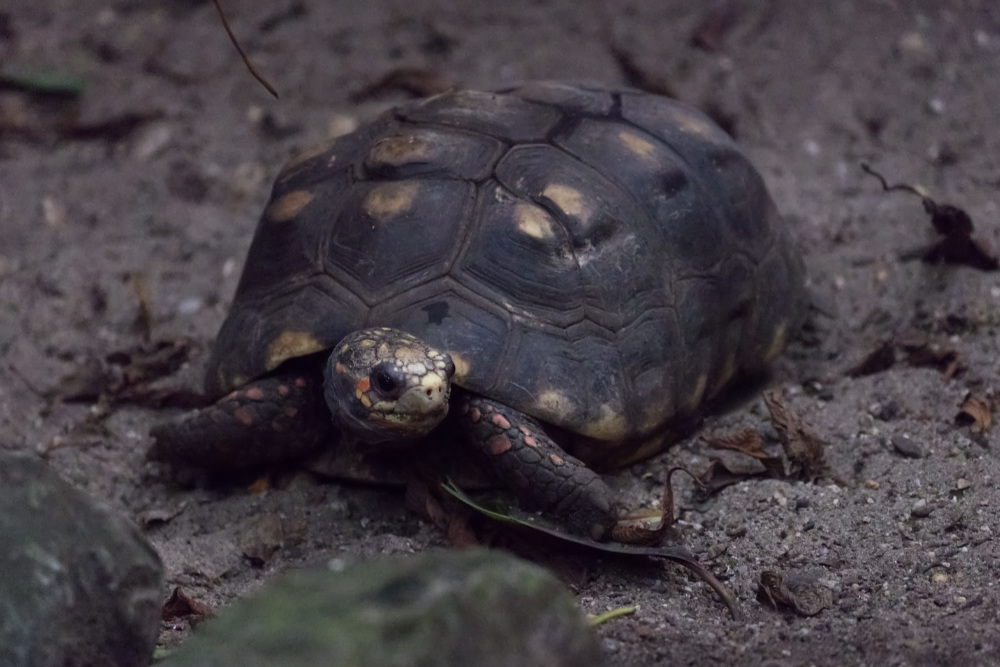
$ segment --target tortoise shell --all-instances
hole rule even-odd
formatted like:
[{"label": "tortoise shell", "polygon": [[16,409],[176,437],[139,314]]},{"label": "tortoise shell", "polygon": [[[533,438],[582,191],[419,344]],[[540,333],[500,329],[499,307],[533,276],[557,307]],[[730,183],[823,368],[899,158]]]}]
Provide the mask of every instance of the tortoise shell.
[{"label": "tortoise shell", "polygon": [[218,396],[271,371],[285,361],[332,348],[345,334],[364,327],[389,326],[414,334],[454,357],[457,384],[582,437],[570,451],[588,462],[624,462],[650,454],[672,441],[671,427],[728,384],[739,373],[759,370],[778,353],[804,313],[803,267],[761,178],[729,136],[700,112],[680,102],[640,92],[554,83],[534,83],[498,92],[455,91],[395,108],[359,129],[288,163],[279,176],[255,234],[230,312],[218,336],[209,365],[207,392]]}]

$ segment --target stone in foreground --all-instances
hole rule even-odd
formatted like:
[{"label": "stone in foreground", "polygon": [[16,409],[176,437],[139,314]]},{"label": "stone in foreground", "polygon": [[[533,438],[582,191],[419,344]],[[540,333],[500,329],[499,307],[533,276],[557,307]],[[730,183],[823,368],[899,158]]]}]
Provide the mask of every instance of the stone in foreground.
[{"label": "stone in foreground", "polygon": [[329,666],[446,665],[581,667],[603,664],[601,651],[571,593],[546,570],[505,554],[480,550],[435,551],[408,557],[383,558],[354,564],[339,571],[319,567],[288,573],[254,596],[237,602],[215,619],[199,628],[196,635],[165,663],[169,667],[222,666],[247,667],[278,665],[285,667]]},{"label": "stone in foreground", "polygon": [[52,469],[36,458],[0,449],[0,665],[7,667],[134,667],[149,664],[158,633],[163,572],[159,557],[132,523],[63,481]]}]

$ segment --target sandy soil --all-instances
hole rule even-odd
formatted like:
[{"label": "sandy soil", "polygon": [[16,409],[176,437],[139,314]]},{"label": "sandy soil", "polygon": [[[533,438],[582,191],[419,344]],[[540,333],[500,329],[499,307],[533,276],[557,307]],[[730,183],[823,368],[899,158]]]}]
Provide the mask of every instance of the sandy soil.
[{"label": "sandy soil", "polygon": [[[208,604],[222,606],[283,569],[319,559],[414,551],[445,541],[437,529],[406,512],[400,492],[318,481],[304,473],[273,478],[268,485],[185,488],[165,479],[159,466],[144,462],[149,427],[173,412],[95,398],[141,364],[143,340],[190,343],[190,356],[157,387],[198,390],[209,344],[222,320],[271,179],[290,153],[363,121],[408,93],[398,87],[370,96],[371,86],[401,67],[425,70],[412,84],[490,87],[536,78],[656,83],[724,119],[767,179],[805,254],[818,309],[811,325],[776,368],[787,406],[820,435],[841,483],[757,479],[742,481],[701,502],[683,488],[680,539],[734,590],[747,619],[734,623],[708,588],[676,568],[634,567],[590,557],[574,570],[572,585],[588,613],[634,604],[638,611],[598,628],[612,664],[987,664],[1000,653],[998,436],[955,419],[967,393],[986,402],[999,395],[1000,273],[899,260],[899,254],[928,241],[929,219],[914,195],[886,194],[858,166],[867,160],[891,180],[921,184],[936,201],[960,205],[974,218],[979,235],[996,243],[1000,226],[1000,6],[992,0],[767,0],[721,3],[686,0],[601,2],[577,0],[323,2],[319,0],[229,3],[233,27],[257,64],[282,93],[276,102],[246,74],[208,3],[188,0],[155,3],[49,0],[0,6],[0,351],[0,444],[37,452],[74,483],[141,521],[167,564],[169,581]],[[831,591],[831,606],[810,618],[756,601],[757,579],[769,569]],[[703,467],[712,453],[696,438],[613,479],[634,503],[656,498],[667,467],[677,462]],[[708,421],[704,433],[719,435],[749,426],[769,432],[763,403],[757,398],[733,413]],[[31,93],[11,77],[60,73],[80,78],[82,96]],[[884,344],[882,364],[861,375],[847,373]],[[187,625],[164,625],[165,645],[183,639]]]}]

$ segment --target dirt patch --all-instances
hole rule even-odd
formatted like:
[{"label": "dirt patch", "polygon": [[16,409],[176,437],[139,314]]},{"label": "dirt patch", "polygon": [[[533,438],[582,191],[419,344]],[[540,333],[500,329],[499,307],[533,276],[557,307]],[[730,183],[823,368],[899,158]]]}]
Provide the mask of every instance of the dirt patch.
[{"label": "dirt patch", "polygon": [[[805,3],[783,0],[749,3],[536,1],[447,3],[436,0],[379,3],[245,2],[231,9],[233,28],[283,97],[276,102],[245,73],[207,2],[50,2],[0,9],[0,182],[0,351],[0,444],[40,453],[69,480],[141,521],[167,564],[169,582],[218,607],[280,570],[325,558],[414,551],[445,541],[438,531],[407,513],[398,492],[320,482],[303,472],[277,477],[268,484],[185,488],[167,481],[144,458],[150,426],[169,415],[166,409],[51,399],[67,379],[89,366],[117,377],[127,365],[112,353],[162,341],[192,340],[186,363],[158,388],[198,390],[209,344],[224,315],[271,179],[289,154],[353,126],[423,86],[447,82],[484,89],[534,77],[664,86],[724,121],[761,170],[805,254],[818,311],[775,371],[785,406],[823,439],[827,462],[844,484],[752,479],[728,487],[705,501],[683,487],[680,539],[734,590],[748,619],[734,624],[710,590],[677,568],[641,567],[591,559],[572,579],[582,605],[589,613],[635,604],[639,610],[598,629],[614,664],[922,664],[991,662],[1000,646],[1000,595],[997,590],[997,428],[985,428],[982,405],[999,395],[1000,274],[899,259],[931,239],[929,218],[916,197],[884,192],[859,166],[866,161],[892,181],[920,184],[935,201],[965,208],[982,238],[996,245],[1000,234],[1000,138],[995,131],[1000,100],[1000,6],[988,0]],[[664,455],[611,478],[634,506],[655,499],[670,465],[704,466],[711,452],[697,436]],[[758,579],[764,571],[779,571],[786,586],[802,581],[830,590],[830,605],[808,617],[758,599]],[[762,398],[706,424],[707,435],[769,428]],[[39,92],[39,73],[78,78]],[[396,86],[387,75],[405,70],[425,72]],[[164,642],[182,639],[186,625],[166,626]],[[875,351],[881,354],[871,372],[857,372]],[[926,354],[914,354],[916,335]]]}]

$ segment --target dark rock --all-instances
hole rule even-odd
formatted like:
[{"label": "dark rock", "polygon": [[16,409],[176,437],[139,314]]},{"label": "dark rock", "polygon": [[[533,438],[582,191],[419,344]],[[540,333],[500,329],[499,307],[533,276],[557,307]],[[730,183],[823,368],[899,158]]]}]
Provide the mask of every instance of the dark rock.
[{"label": "dark rock", "polygon": [[593,632],[588,628],[572,594],[546,570],[502,553],[479,550],[425,552],[414,556],[381,558],[357,563],[335,572],[328,568],[313,568],[287,573],[254,596],[239,601],[200,628],[194,637],[165,662],[165,667],[222,666],[245,667],[280,665],[285,667],[386,665],[577,666],[603,665],[603,655]]},{"label": "dark rock", "polygon": [[925,455],[923,450],[919,444],[908,437],[900,435],[894,435],[891,439],[891,444],[896,452],[906,458],[919,459]]},{"label": "dark rock", "polygon": [[36,458],[0,449],[0,665],[7,667],[34,667],[135,666],[149,664],[159,629],[159,615],[163,568],[156,553],[135,527],[112,510],[62,481],[46,464]]}]

